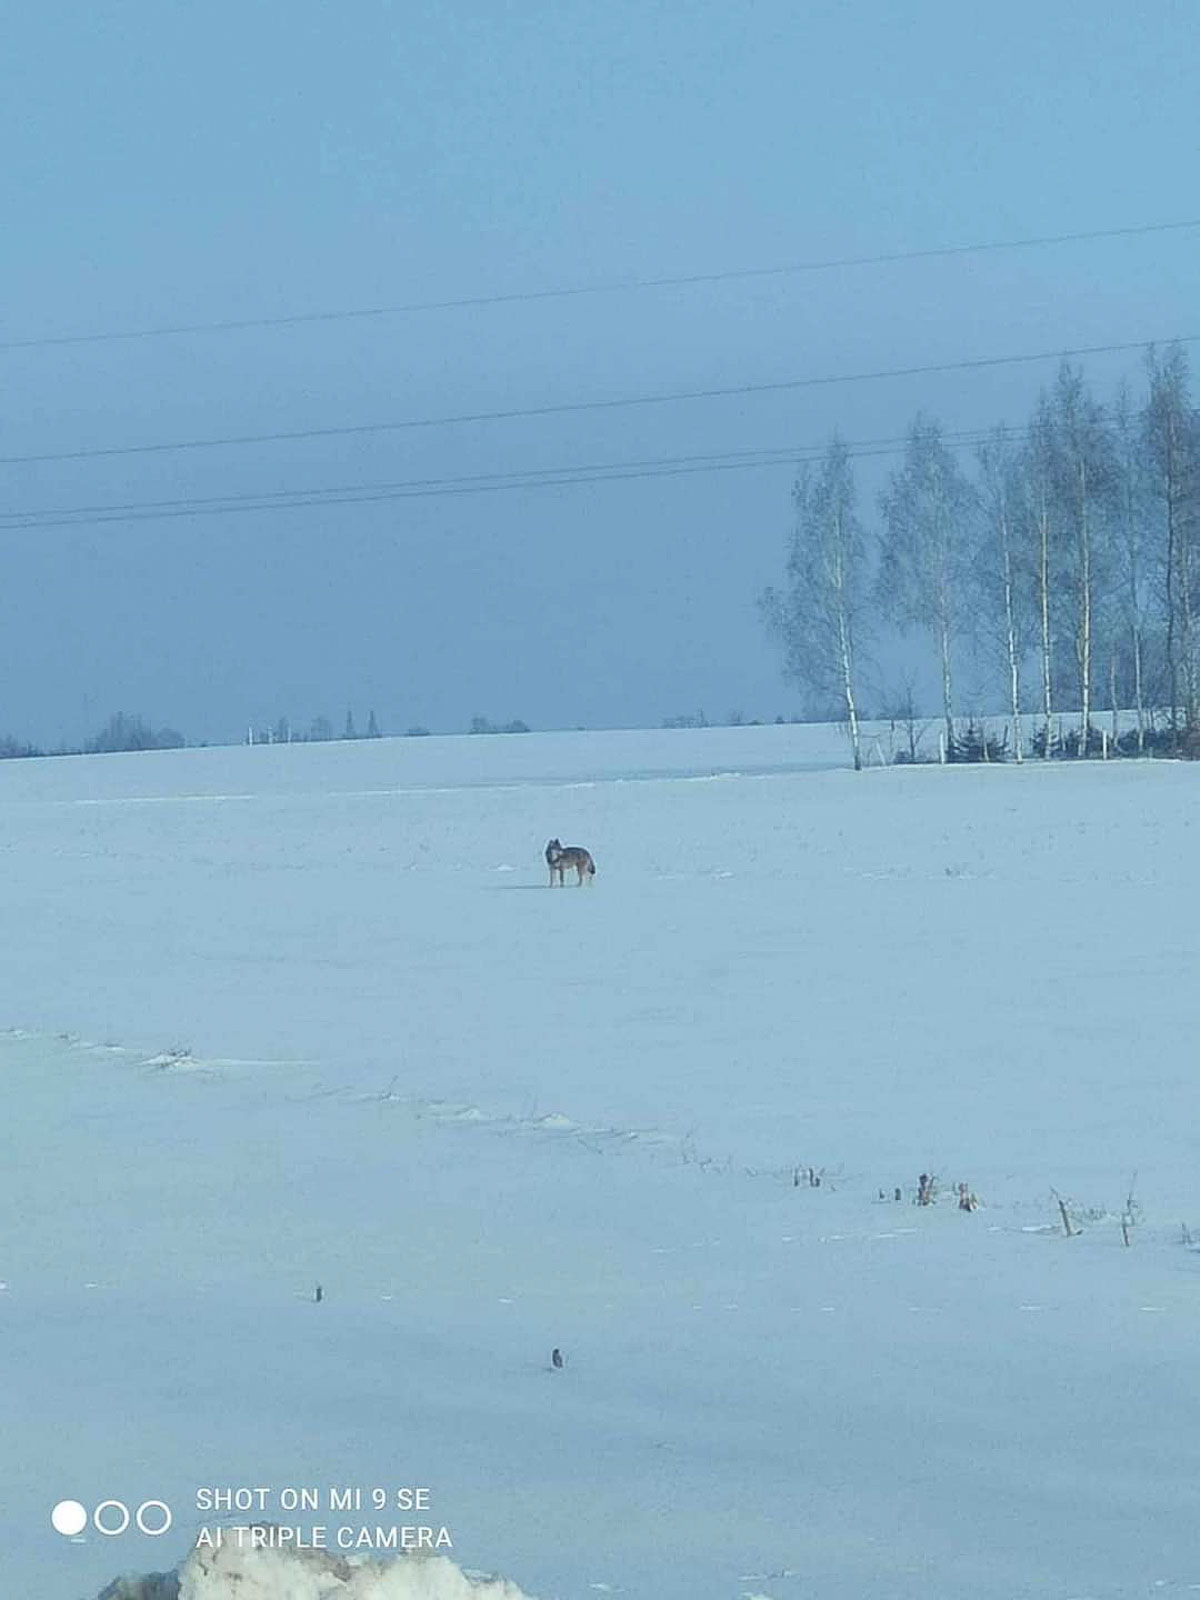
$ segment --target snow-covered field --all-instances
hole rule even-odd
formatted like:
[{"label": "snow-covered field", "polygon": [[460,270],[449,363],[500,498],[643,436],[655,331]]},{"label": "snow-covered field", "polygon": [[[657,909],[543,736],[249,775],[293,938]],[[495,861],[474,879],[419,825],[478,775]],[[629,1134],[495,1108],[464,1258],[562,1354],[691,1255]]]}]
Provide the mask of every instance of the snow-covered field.
[{"label": "snow-covered field", "polygon": [[[538,1600],[741,1600],[1120,1600],[1200,1591],[1200,1252],[1200,1125],[1197,1076],[1200,768],[1167,763],[849,772],[836,729],[757,729],[412,740],[0,764],[0,933],[5,951],[0,1043],[0,1598],[85,1600],[121,1572],[169,1568],[218,1517],[195,1508],[199,1487],[267,1486],[267,1520],[286,1525],[445,1524],[462,1569],[500,1573]],[[165,1538],[54,1533],[49,1508],[66,1499],[168,1502],[176,1524]],[[430,1513],[283,1513],[282,1487],[428,1487]],[[549,892],[540,850],[553,833],[596,854],[595,885]],[[1118,1224],[1134,1172],[1138,1217],[1127,1249]],[[938,1204],[912,1204],[919,1172],[938,1176]],[[960,1179],[983,1201],[968,1215],[950,1197]],[[1065,1238],[1052,1187],[1083,1231]]]}]

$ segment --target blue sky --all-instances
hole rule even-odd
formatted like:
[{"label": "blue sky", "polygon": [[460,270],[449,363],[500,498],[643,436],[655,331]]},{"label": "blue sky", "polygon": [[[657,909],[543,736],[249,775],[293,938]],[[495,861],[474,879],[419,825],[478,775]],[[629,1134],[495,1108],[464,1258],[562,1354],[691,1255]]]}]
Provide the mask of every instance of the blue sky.
[{"label": "blue sky", "polygon": [[[1194,83],[1200,24],[1193,6],[959,5],[627,3],[169,3],[21,7],[9,19],[1,88],[0,340],[388,304],[1161,222],[1189,217],[1199,130]],[[781,568],[792,472],[782,468],[83,529],[5,532],[0,608],[0,733],[72,741],[117,708],[175,724],[196,740],[235,736],[248,722],[376,710],[386,729],[463,727],[474,714],[546,725],[653,723],[683,710],[770,716],[798,705],[759,626],[753,598]],[[624,294],[252,331],[5,351],[1,454],[10,456],[501,409],[1197,333],[1198,231]],[[0,467],[6,510],[484,473],[716,451],[894,437],[921,406],[960,429],[1023,416],[1051,365],[278,445]],[[1103,390],[1137,360],[1096,359],[1088,368]],[[870,513],[886,462],[863,463],[863,507]]]}]

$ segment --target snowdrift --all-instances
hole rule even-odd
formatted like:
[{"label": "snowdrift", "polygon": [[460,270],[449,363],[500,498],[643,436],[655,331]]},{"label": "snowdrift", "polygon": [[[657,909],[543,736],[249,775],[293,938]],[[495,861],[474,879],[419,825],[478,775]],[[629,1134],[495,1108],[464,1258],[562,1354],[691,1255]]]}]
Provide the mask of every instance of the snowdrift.
[{"label": "snowdrift", "polygon": [[446,1557],[415,1555],[386,1562],[350,1560],[320,1551],[291,1551],[239,1549],[231,1544],[214,1551],[194,1550],[177,1575],[158,1574],[118,1580],[105,1589],[97,1600],[532,1600],[514,1584],[501,1578],[472,1578]]}]

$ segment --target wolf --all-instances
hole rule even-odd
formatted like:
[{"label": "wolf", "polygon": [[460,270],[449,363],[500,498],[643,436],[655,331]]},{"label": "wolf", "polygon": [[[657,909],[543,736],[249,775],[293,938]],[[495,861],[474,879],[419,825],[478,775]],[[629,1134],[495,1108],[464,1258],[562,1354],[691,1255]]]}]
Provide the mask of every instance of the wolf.
[{"label": "wolf", "polygon": [[578,873],[577,882],[579,886],[594,879],[596,872],[595,862],[587,848],[571,846],[564,847],[556,837],[549,841],[545,850],[545,857],[550,873],[550,886],[554,886],[557,877],[558,883],[565,886],[565,871],[573,867]]}]

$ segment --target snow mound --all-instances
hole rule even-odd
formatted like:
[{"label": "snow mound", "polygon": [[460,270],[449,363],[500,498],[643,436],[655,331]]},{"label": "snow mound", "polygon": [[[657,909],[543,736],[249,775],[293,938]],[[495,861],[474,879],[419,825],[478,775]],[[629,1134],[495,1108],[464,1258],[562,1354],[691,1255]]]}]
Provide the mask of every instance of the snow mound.
[{"label": "snow mound", "polygon": [[327,1552],[239,1548],[232,1544],[215,1550],[194,1550],[177,1576],[158,1574],[140,1578],[121,1578],[104,1590],[97,1600],[532,1600],[518,1586],[501,1578],[471,1577],[446,1557],[418,1554],[385,1562],[342,1558]]},{"label": "snow mound", "polygon": [[154,1574],[141,1578],[124,1577],[116,1580],[103,1591],[98,1600],[179,1600],[179,1578],[172,1574]]}]

